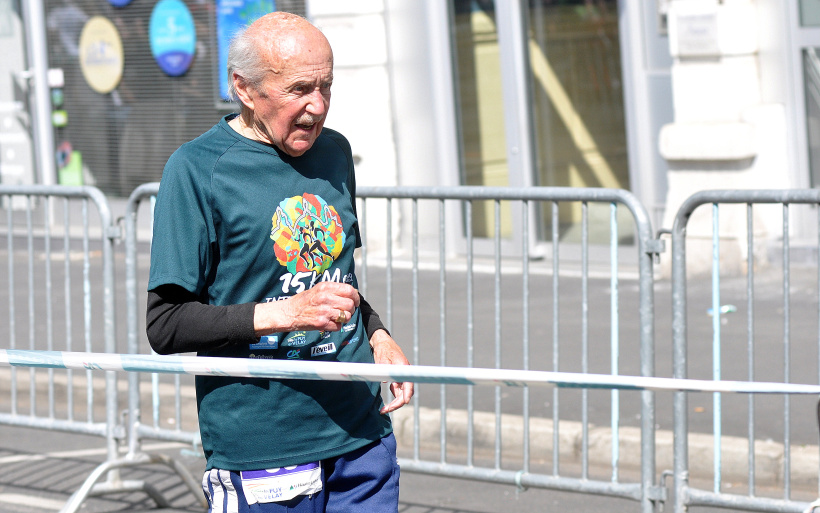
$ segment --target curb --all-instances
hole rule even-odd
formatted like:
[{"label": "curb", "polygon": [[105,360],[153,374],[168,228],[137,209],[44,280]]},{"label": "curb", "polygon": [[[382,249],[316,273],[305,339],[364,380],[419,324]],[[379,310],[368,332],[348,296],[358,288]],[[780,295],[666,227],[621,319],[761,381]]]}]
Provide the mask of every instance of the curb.
[{"label": "curb", "polygon": [[[754,448],[755,484],[760,485],[777,485],[783,483],[783,469],[786,461],[783,444],[770,441],[756,441]],[[723,436],[721,440],[721,476],[723,481],[748,482],[749,452],[747,438]],[[791,485],[813,489],[817,486],[820,463],[820,448],[814,444],[791,447]],[[689,433],[689,478],[713,479],[714,438],[711,434]],[[583,427],[581,422],[561,420],[559,424],[559,457],[562,463],[582,464]],[[612,468],[612,430],[608,427],[600,427],[590,424],[588,428],[588,462],[590,466]],[[640,471],[641,443],[640,427],[620,427],[618,431],[619,439],[618,468]],[[530,417],[530,454],[545,459],[552,459],[554,430],[552,419]],[[494,413],[474,411],[473,416],[473,446],[475,450],[491,451],[495,449],[496,418]],[[419,442],[422,447],[439,450],[440,445],[441,413],[439,409],[419,407]],[[468,414],[467,410],[448,410],[446,416],[446,436],[448,449],[467,450]],[[502,413],[500,422],[505,454],[520,454],[523,450],[523,416]],[[414,441],[414,408],[406,407],[392,413],[394,432],[400,449],[412,449]],[[659,476],[663,471],[673,469],[673,432],[666,430],[657,430],[655,434],[656,468]]]}]

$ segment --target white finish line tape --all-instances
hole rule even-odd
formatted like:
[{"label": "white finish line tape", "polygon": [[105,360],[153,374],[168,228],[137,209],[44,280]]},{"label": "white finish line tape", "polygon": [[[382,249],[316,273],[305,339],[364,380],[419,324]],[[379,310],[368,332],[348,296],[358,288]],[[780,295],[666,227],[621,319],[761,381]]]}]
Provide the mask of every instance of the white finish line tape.
[{"label": "white finish line tape", "polygon": [[763,382],[719,381],[522,370],[452,367],[420,366],[285,360],[226,358],[187,356],[138,355],[25,350],[0,350],[0,367],[32,367],[62,369],[81,369],[128,372],[166,373],[283,379],[392,382],[404,382],[522,387],[529,386],[571,388],[665,391],[777,394],[805,394],[820,395],[820,385]]}]

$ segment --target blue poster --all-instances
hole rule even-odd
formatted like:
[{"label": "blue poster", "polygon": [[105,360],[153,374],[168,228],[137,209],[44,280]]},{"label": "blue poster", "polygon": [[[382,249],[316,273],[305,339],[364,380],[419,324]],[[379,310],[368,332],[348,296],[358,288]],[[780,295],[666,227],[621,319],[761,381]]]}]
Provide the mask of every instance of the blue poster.
[{"label": "blue poster", "polygon": [[149,35],[152,54],[160,67],[165,73],[171,76],[179,76],[184,74],[189,68],[193,60],[196,44],[196,31],[192,15],[186,5],[180,0],[160,0],[154,8],[150,20]]},{"label": "blue poster", "polygon": [[228,90],[227,64],[228,50],[231,38],[241,29],[252,23],[257,19],[266,14],[275,11],[275,0],[217,0],[216,5],[217,27],[218,59],[219,63],[218,72],[219,91],[221,99],[225,101],[230,101]]}]

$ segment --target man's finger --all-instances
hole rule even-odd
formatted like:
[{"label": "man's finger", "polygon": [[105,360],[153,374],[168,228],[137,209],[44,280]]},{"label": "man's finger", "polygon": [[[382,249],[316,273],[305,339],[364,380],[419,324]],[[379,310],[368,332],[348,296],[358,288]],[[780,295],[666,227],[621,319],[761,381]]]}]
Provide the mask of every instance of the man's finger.
[{"label": "man's finger", "polygon": [[401,383],[394,383],[394,394],[397,399],[401,399],[404,405],[409,403],[414,393],[414,382],[403,382]]},{"label": "man's finger", "polygon": [[383,407],[380,411],[380,413],[389,413],[398,409],[405,404],[402,398],[397,397],[387,405]]}]

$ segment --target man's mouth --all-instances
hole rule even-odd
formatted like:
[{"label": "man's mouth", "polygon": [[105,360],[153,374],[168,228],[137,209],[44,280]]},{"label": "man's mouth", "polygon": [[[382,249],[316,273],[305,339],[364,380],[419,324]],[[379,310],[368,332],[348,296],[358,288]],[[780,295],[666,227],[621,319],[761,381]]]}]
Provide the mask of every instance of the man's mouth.
[{"label": "man's mouth", "polygon": [[298,118],[294,124],[298,129],[306,131],[310,131],[321,121],[322,117],[308,114],[304,114]]}]

